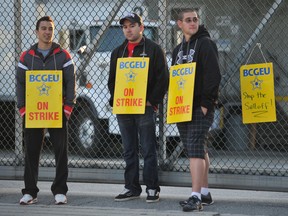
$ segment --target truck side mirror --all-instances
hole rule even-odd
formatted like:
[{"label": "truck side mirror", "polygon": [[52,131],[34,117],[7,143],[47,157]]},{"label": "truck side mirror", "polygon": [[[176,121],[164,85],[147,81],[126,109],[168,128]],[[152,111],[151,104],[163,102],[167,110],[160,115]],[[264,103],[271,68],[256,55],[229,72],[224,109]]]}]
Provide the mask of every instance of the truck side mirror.
[{"label": "truck side mirror", "polygon": [[82,46],[77,50],[78,55],[79,54],[80,55],[84,54],[87,47],[86,45]]}]

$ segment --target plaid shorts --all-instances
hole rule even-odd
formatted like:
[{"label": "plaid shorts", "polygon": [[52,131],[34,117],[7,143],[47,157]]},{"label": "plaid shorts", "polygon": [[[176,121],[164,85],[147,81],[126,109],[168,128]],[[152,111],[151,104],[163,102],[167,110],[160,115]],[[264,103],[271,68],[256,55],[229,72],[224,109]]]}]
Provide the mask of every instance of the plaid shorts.
[{"label": "plaid shorts", "polygon": [[184,146],[186,151],[189,158],[202,158],[204,159],[205,152],[207,151],[207,147],[205,142],[209,129],[211,126],[213,122],[214,115],[214,111],[208,111],[206,115],[204,115],[201,109],[201,107],[198,107],[193,109],[192,121],[186,122],[177,123],[177,127],[179,131],[181,140],[182,140]]}]

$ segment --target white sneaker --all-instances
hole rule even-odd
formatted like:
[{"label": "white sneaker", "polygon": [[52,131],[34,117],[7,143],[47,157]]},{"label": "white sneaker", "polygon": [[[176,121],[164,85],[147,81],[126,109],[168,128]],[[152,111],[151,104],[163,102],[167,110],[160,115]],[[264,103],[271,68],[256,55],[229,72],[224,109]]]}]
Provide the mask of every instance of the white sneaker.
[{"label": "white sneaker", "polygon": [[62,204],[66,204],[67,203],[67,199],[66,195],[62,194],[56,194],[55,197],[55,204],[57,205]]},{"label": "white sneaker", "polygon": [[37,197],[35,198],[34,198],[29,194],[24,194],[24,195],[20,200],[20,204],[23,205],[28,205],[32,204],[37,203],[38,199],[37,201]]}]

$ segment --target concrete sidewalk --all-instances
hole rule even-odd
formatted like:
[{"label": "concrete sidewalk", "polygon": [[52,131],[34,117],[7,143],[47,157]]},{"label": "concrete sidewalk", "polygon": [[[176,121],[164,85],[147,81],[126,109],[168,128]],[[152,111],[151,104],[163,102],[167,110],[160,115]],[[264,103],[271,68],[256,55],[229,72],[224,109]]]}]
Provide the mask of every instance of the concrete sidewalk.
[{"label": "concrete sidewalk", "polygon": [[183,212],[178,203],[180,200],[187,199],[192,189],[185,187],[161,187],[160,201],[156,203],[145,203],[146,194],[142,193],[140,199],[123,202],[115,202],[113,198],[123,190],[123,185],[111,184],[87,183],[78,183],[68,182],[69,191],[67,195],[69,204],[58,206],[54,204],[54,199],[50,190],[51,182],[44,182],[42,181],[38,184],[40,191],[38,195],[38,204],[27,206],[20,206],[19,201],[21,197],[21,189],[24,185],[23,181],[0,180],[0,215],[10,216],[32,216],[41,215],[58,216],[67,215],[72,216],[76,215],[83,216],[94,216],[131,215],[164,216],[173,216],[192,215],[190,214],[205,216],[234,216],[247,215],[278,216],[288,215],[288,193],[274,192],[253,191],[218,189],[210,189],[215,203],[210,206],[205,206],[203,212]]}]

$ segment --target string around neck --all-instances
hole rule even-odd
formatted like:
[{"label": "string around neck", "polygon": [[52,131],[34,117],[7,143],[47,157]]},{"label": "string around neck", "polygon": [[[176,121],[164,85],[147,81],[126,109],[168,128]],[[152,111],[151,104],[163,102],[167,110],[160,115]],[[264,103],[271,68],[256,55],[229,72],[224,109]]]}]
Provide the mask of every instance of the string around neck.
[{"label": "string around neck", "polygon": [[256,43],[256,44],[253,48],[249,55],[245,64],[246,66],[251,57],[253,52],[254,52],[255,48],[258,47],[265,62],[266,63],[267,63],[266,59],[261,48],[261,43]]}]

